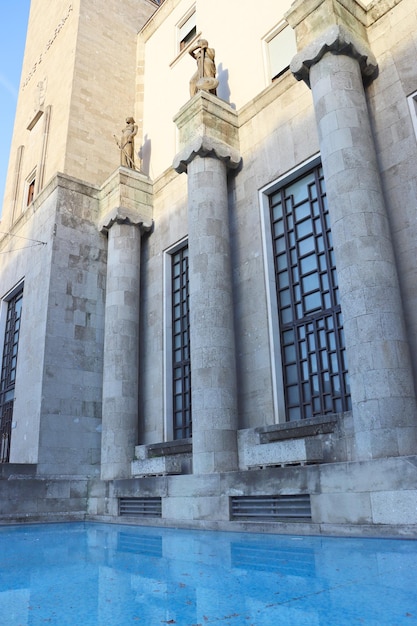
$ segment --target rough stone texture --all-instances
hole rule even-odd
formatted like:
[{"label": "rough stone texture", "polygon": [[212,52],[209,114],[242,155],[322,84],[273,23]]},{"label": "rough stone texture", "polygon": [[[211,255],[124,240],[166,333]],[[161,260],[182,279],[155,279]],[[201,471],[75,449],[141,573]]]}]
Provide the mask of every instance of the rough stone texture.
[{"label": "rough stone texture", "polygon": [[[292,67],[298,78],[305,78],[311,85],[323,163],[338,273],[351,385],[355,439],[353,458],[369,458],[404,454],[404,428],[410,441],[409,454],[417,442],[416,406],[415,394],[396,264],[388,219],[362,79],[375,71],[376,63],[367,51],[363,24],[355,12],[356,2],[348,1],[349,14],[337,3],[322,3],[318,10],[309,3],[296,4],[288,15],[299,33],[298,41],[308,45],[295,57]],[[324,32],[320,17],[324,9],[334,24]],[[360,33],[360,39],[349,36],[348,30]]]},{"label": "rough stone texture", "polygon": [[152,218],[153,192],[152,185],[149,179],[142,174],[134,171],[123,168],[119,168],[102,186],[100,194],[100,213],[98,221],[98,227],[99,231],[108,230],[114,222],[120,220],[133,224],[140,225],[143,230],[150,230],[152,226]]},{"label": "rough stone texture", "polygon": [[323,35],[333,29],[341,27],[345,34],[357,41],[366,41],[366,30],[367,16],[364,7],[356,0],[324,0],[320,2],[313,0],[296,0],[286,14],[286,19],[295,30],[298,50],[311,49],[319,42],[327,38]]},{"label": "rough stone texture", "polygon": [[190,334],[192,370],[193,444],[193,468],[196,473],[207,473],[237,468],[236,428],[237,424],[235,357],[229,230],[227,207],[226,166],[218,159],[197,157],[188,165],[189,213],[190,312]]},{"label": "rough stone texture", "polygon": [[[7,232],[11,213],[15,222],[0,242],[0,294],[2,298],[24,277],[25,287],[12,436],[12,467],[0,471],[2,519],[65,519],[68,515],[113,520],[118,516],[118,497],[161,497],[163,517],[151,521],[158,525],[278,532],[416,536],[416,420],[405,338],[412,343],[412,358],[417,372],[417,284],[415,199],[417,195],[417,145],[406,98],[417,91],[416,56],[417,9],[414,0],[383,0],[366,11],[356,0],[303,0],[292,7],[301,57],[314,93],[287,71],[270,84],[261,64],[264,47],[259,42],[290,4],[261,0],[248,21],[235,22],[236,36],[231,39],[227,19],[234,7],[219,0],[196,0],[199,28],[206,30],[220,63],[219,87],[227,102],[200,94],[183,108],[193,63],[186,50],[175,56],[172,33],[189,7],[187,0],[166,0],[139,35],[136,57],[136,29],[157,7],[151,0],[129,0],[122,8],[115,0],[67,2],[34,0],[2,228]],[[306,424],[298,429],[286,426],[271,238],[268,229],[268,194],[317,163],[322,149],[340,281],[347,295],[343,299],[355,411],[334,418],[334,427]],[[169,255],[189,238],[195,255],[194,286],[202,298],[193,320],[196,351],[193,360],[201,378],[194,408],[205,420],[192,441],[205,474],[191,474],[191,464],[166,446],[173,439],[172,402],[169,391]],[[105,409],[104,468],[126,480],[94,481],[100,466],[107,231],[127,229],[119,241],[117,289],[110,288],[108,304],[115,307],[116,329],[130,327],[120,340],[109,333],[115,375],[106,379],[105,393],[118,399]],[[312,521],[300,524],[229,521],[231,496],[311,495]],[[119,169],[119,153],[113,137],[132,113],[142,133],[142,174]],[[156,454],[160,466],[181,459],[182,475],[131,479],[131,462],[137,442]],[[239,437],[239,464],[248,457],[263,465],[283,458],[290,463],[307,457],[309,441],[322,448],[322,464],[237,471],[236,430]],[[35,165],[39,167],[39,191],[29,208],[22,203],[26,177]],[[140,241],[140,260],[126,262],[131,232],[152,225]],[[379,75],[362,90],[363,73],[375,67],[378,62]],[[120,320],[126,299],[135,320],[133,326]],[[62,24],[40,63],[34,66],[58,23]],[[399,323],[398,274],[406,324]],[[199,221],[189,228],[188,200]],[[20,236],[46,243],[22,247]],[[125,290],[121,272],[138,282]],[[130,369],[131,362],[139,370],[137,390]],[[189,174],[180,176],[169,166],[177,153],[176,168]],[[119,519],[128,523],[149,523],[149,519]],[[7,304],[0,302],[0,331]],[[188,198],[188,177],[195,178]],[[217,367],[220,358],[226,361],[225,371]],[[230,373],[236,360],[236,382]],[[246,44],[236,50],[236,37]],[[382,186],[372,186],[380,174]],[[35,91],[40,80],[44,94]]]},{"label": "rough stone texture", "polygon": [[[152,520],[152,524],[169,526],[174,523],[184,527],[216,528],[300,534],[319,533],[354,535],[388,534],[402,536],[417,536],[415,484],[417,468],[417,456],[402,459],[396,458],[357,462],[298,467],[271,468],[194,476],[171,476],[115,481],[113,497],[150,497],[159,496],[163,498],[163,514],[161,520]],[[293,524],[276,521],[271,523],[247,521],[242,523],[230,521],[229,500],[231,496],[304,494],[311,494],[312,521]],[[134,518],[136,523],[145,523],[139,518]]]},{"label": "rough stone texture", "polygon": [[[379,78],[368,89],[368,105],[370,110],[380,169],[383,182],[396,257],[415,375],[417,374],[417,267],[415,260],[417,253],[417,223],[415,219],[415,200],[417,193],[417,143],[407,102],[407,97],[417,90],[414,68],[414,62],[417,52],[417,45],[415,37],[415,21],[417,14],[415,3],[411,0],[403,0],[392,10],[386,12],[369,30],[369,41],[378,60],[380,71]],[[389,33],[391,45],[387,46],[387,33]]]},{"label": "rough stone texture", "polygon": [[[96,190],[63,176],[58,176],[45,189],[34,208],[36,213],[25,215],[19,226],[19,233],[24,233],[45,243],[34,248],[30,247],[22,249],[15,260],[14,271],[25,278],[22,326],[20,341],[21,354],[26,356],[19,361],[21,389],[17,383],[11,458],[21,463],[37,463],[38,474],[95,476],[99,471],[99,452],[101,409],[102,363],[100,342],[103,336],[103,292],[106,255],[102,239],[95,227],[97,204],[95,197]],[[7,280],[7,270],[2,276]]]},{"label": "rough stone texture", "polygon": [[338,524],[349,524],[364,525],[372,523],[372,516],[370,500],[370,493],[337,493],[335,494],[322,494],[312,496],[311,502],[313,519],[318,518],[325,524],[331,523]]},{"label": "rough stone texture", "polygon": [[170,457],[159,457],[155,458],[139,459],[132,462],[131,470],[132,476],[160,475],[173,474],[180,474],[182,470],[182,466],[181,459]]},{"label": "rough stone texture", "polygon": [[103,368],[103,397],[101,467],[101,479],[118,478],[130,475],[130,464],[133,459],[134,447],[137,442],[138,389],[139,337],[139,292],[141,228],[135,225],[114,222],[108,233],[108,250]]},{"label": "rough stone texture", "polygon": [[[135,102],[136,47],[137,33],[157,8],[153,2],[132,0],[125,1],[121,12],[118,0],[106,0],[102,3],[92,0],[58,0],[52,4],[39,0],[32,0],[29,28],[13,142],[15,146],[25,146],[22,176],[23,182],[34,167],[45,169],[43,177],[46,184],[59,171],[100,186],[119,164],[120,156],[113,134],[118,135],[126,117],[133,114]],[[39,107],[33,108],[36,101],[39,81],[45,84],[43,109],[51,105],[52,109],[46,162],[42,165],[38,143],[42,133],[43,115],[29,134],[26,129]],[[6,192],[6,210],[12,198],[12,176]],[[19,210],[23,203],[23,188],[22,184],[17,204]],[[11,217],[7,210],[2,213],[7,225]]]},{"label": "rough stone texture", "polygon": [[370,497],[372,509],[372,519],[373,523],[377,524],[408,525],[417,524],[417,489],[407,491],[403,489],[401,492],[395,491],[385,491],[371,494]]},{"label": "rough stone texture", "polygon": [[[352,393],[353,415],[356,432],[356,458],[380,457],[401,454],[396,428],[415,426],[416,409],[411,369],[403,318],[403,313],[395,262],[383,197],[380,185],[375,152],[359,66],[356,60],[327,53],[319,63],[311,68],[310,76],[320,140],[338,272]],[[336,116],[337,125],[331,125],[328,118]],[[366,344],[367,356],[362,353]]]},{"label": "rough stone texture", "polygon": [[204,91],[199,91],[190,101],[185,104],[174,118],[174,121],[178,128],[179,132],[179,151],[186,149],[192,144],[197,137],[209,139],[212,141],[228,147],[228,152],[232,154],[239,150],[238,117],[236,111],[231,108],[229,104],[217,97]]},{"label": "rough stone texture", "polygon": [[[184,145],[183,153],[187,153],[188,195],[189,296],[190,302],[190,354],[192,365],[193,456],[193,470],[196,474],[237,469],[237,399],[232,284],[227,186],[227,163],[240,161],[236,154],[236,117],[234,111],[206,92],[199,92],[176,118],[180,133],[180,145]],[[178,155],[175,160],[184,163],[184,157]],[[213,147],[213,151],[203,149],[207,144]],[[195,151],[195,135],[200,148]],[[180,166],[176,171],[185,171],[185,166]],[[222,148],[219,152],[215,146],[220,143]]]},{"label": "rough stone texture", "polygon": [[319,62],[324,55],[329,52],[338,55],[343,54],[356,59],[360,66],[362,75],[370,79],[376,76],[378,68],[376,60],[368,46],[362,40],[358,38],[343,25],[332,25],[316,39],[305,49],[294,57],[291,63],[291,69],[295,77],[299,80],[304,80],[309,86],[310,82],[309,76],[311,67]]},{"label": "rough stone texture", "polygon": [[98,498],[99,504],[95,502],[93,506],[95,514],[105,514],[106,510],[101,505],[104,499],[103,483],[78,479],[57,479],[53,480],[27,477],[23,480],[21,476],[12,476],[6,481],[0,479],[0,515],[2,520],[10,522],[19,521],[47,521],[64,520],[68,521],[72,519],[81,520],[92,505],[94,500]]},{"label": "rough stone texture", "polygon": [[249,469],[253,467],[258,467],[270,465],[316,463],[323,461],[323,451],[321,439],[311,437],[300,439],[292,439],[271,443],[260,444],[259,440],[259,436],[251,431],[239,431],[238,437],[239,465],[239,469]]}]

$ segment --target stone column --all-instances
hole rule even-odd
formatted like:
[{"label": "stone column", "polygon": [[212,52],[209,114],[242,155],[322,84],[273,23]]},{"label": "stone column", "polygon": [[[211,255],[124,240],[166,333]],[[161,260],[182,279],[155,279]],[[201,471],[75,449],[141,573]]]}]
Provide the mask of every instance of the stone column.
[{"label": "stone column", "polygon": [[207,92],[199,92],[179,113],[175,119],[180,132],[180,139],[183,149],[175,159],[174,166],[177,172],[188,172],[188,221],[190,325],[193,443],[193,472],[197,474],[230,471],[238,469],[237,446],[237,399],[235,349],[227,184],[227,169],[239,167],[240,159],[238,152],[237,115],[227,104]]},{"label": "stone column", "polygon": [[401,298],[390,230],[381,184],[363,82],[376,77],[377,65],[366,41],[364,10],[355,0],[325,0],[321,3],[297,0],[286,17],[296,31],[298,48],[303,48],[292,61],[291,68],[296,78],[303,80],[311,87],[318,131],[338,274],[351,388],[354,435],[353,458],[364,459],[415,453],[417,441],[416,432],[417,420],[414,387]]},{"label": "stone column", "polygon": [[102,216],[99,223],[99,230],[108,234],[108,251],[104,334],[102,416],[101,479],[106,480],[131,477],[131,462],[134,456],[134,449],[138,442],[138,407],[140,274],[141,234],[151,228],[151,187],[149,181],[140,174],[121,168],[104,186],[102,196]]}]

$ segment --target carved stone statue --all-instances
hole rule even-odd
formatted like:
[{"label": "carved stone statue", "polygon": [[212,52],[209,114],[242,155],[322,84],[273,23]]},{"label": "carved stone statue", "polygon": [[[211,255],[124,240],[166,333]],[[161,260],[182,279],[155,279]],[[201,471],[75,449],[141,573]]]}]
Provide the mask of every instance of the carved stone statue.
[{"label": "carved stone statue", "polygon": [[189,51],[190,55],[197,61],[197,70],[190,80],[190,96],[193,97],[198,91],[202,90],[207,91],[216,95],[216,90],[219,82],[216,78],[215,51],[214,49],[209,47],[206,39],[199,39]]},{"label": "carved stone statue", "polygon": [[43,109],[45,102],[46,93],[47,85],[47,79],[46,76],[43,80],[38,82],[36,87],[35,94],[35,102],[34,107],[36,111]]},{"label": "carved stone statue", "polygon": [[121,139],[119,146],[121,153],[121,165],[132,169],[136,169],[135,164],[134,139],[138,131],[138,127],[135,123],[134,117],[127,117],[126,120],[126,127],[123,129]]}]

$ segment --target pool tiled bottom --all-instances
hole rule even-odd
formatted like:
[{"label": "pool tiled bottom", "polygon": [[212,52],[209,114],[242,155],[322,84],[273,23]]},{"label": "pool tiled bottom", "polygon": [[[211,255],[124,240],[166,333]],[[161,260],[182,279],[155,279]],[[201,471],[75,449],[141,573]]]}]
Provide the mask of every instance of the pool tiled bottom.
[{"label": "pool tiled bottom", "polygon": [[349,626],[353,625],[396,626],[417,624],[417,541],[307,537],[181,530],[86,523],[0,527],[0,626],[156,626],[162,624],[185,626],[225,625],[236,626]]}]

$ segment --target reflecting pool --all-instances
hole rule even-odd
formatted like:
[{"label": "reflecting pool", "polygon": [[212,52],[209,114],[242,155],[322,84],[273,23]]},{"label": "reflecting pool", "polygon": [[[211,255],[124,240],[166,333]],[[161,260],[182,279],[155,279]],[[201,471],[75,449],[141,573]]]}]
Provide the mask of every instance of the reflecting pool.
[{"label": "reflecting pool", "polygon": [[213,624],[221,626],[340,626],[349,625],[396,626],[417,624],[417,541],[310,537],[182,530],[89,523],[0,526],[0,626],[110,626],[175,624],[179,626],[203,626]]}]

